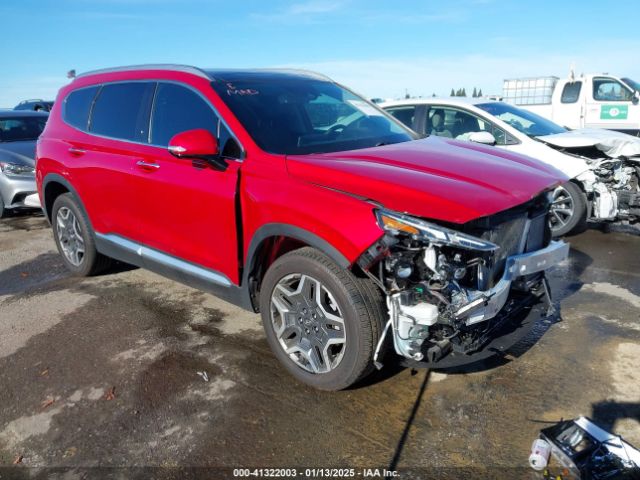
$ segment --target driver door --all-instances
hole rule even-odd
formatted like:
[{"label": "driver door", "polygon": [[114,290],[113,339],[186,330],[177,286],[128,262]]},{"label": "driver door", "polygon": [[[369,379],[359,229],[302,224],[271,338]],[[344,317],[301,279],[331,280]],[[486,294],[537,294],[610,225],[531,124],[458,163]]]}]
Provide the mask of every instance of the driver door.
[{"label": "driver door", "polygon": [[634,96],[632,91],[626,86],[616,79],[611,77],[594,77],[592,81],[592,90],[587,98],[585,121],[585,127],[592,128],[601,128],[615,130],[631,129],[630,113],[637,111],[638,107],[632,103]]}]

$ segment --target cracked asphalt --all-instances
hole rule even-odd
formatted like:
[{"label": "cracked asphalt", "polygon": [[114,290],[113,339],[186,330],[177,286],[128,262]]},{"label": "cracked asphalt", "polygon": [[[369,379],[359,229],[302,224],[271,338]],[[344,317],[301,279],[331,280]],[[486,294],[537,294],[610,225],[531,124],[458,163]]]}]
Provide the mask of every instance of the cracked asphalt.
[{"label": "cracked asphalt", "polygon": [[507,358],[458,373],[414,372],[392,365],[359,387],[339,393],[318,392],[298,383],[279,366],[268,348],[258,317],[215,298],[143,270],[120,265],[102,276],[75,279],[66,272],[56,250],[47,222],[39,215],[16,215],[0,221],[0,478],[34,478],[40,475],[58,478],[96,478],[109,475],[120,478],[150,478],[148,467],[156,467],[153,479],[184,467],[325,467],[390,468],[421,478],[424,472],[439,472],[437,478],[503,478],[539,478],[526,466],[530,446],[544,422],[585,415],[640,447],[640,236],[591,230],[567,240],[572,244],[570,259],[553,270],[550,283],[561,306],[562,321],[540,324]]}]

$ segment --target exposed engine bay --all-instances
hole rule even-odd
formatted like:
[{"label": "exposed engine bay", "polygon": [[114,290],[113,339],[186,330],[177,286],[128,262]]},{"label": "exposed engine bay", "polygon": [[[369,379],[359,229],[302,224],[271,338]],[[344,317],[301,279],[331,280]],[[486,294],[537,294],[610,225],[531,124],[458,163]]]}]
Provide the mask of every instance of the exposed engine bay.
[{"label": "exposed engine bay", "polygon": [[537,138],[563,153],[584,159],[590,169],[576,178],[582,185],[587,196],[588,206],[588,219],[599,221],[622,221],[629,224],[639,223],[640,219],[640,139],[627,135],[614,132],[595,130],[583,130],[569,133],[573,136],[567,136],[560,134]]},{"label": "exposed engine bay", "polygon": [[481,350],[493,337],[503,324],[512,320],[514,312],[545,300],[552,306],[544,271],[568,256],[568,244],[552,241],[547,219],[551,195],[544,194],[523,205],[455,227],[435,224],[394,212],[378,210],[378,221],[387,233],[362,256],[358,263],[386,294],[389,317],[377,354],[386,334],[392,333],[395,352],[408,359],[434,365],[450,354],[465,356]]}]

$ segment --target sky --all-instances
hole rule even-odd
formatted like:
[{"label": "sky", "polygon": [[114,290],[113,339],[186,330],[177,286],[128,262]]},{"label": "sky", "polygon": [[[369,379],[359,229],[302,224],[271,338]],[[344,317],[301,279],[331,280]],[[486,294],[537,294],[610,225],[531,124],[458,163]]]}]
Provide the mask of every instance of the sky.
[{"label": "sky", "polygon": [[3,39],[0,50],[0,107],[12,107],[25,98],[53,99],[72,68],[79,72],[106,67],[150,63],[177,63],[208,67],[295,67],[318,71],[368,97],[399,98],[408,93],[413,96],[449,95],[451,89],[464,87],[469,95],[475,86],[487,94],[500,94],[503,79],[530,76],[566,76],[573,65],[577,73],[606,73],[640,80],[640,42],[637,1],[549,0],[422,0],[231,0],[0,0],[0,21]]}]

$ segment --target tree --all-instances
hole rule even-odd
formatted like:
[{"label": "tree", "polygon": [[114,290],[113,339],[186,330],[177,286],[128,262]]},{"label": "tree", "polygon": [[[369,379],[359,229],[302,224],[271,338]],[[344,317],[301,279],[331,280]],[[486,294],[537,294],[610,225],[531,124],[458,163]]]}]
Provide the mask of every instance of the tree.
[{"label": "tree", "polygon": [[478,99],[479,98],[483,96],[482,90],[480,88],[477,95]]},{"label": "tree", "polygon": [[455,94],[453,87],[451,90],[450,96],[452,97],[456,96],[456,92]]},{"label": "tree", "polygon": [[460,96],[464,97],[468,96],[466,94],[466,90],[463,88],[462,88]]},{"label": "tree", "polygon": [[475,86],[472,93],[472,98],[476,98],[477,96],[477,91]]}]

